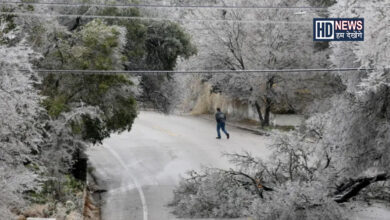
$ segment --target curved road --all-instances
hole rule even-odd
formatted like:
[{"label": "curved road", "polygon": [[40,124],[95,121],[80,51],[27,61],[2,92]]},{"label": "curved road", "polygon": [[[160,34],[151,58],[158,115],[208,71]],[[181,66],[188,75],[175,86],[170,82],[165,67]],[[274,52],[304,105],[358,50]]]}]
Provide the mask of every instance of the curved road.
[{"label": "curved road", "polygon": [[248,151],[259,157],[265,158],[269,156],[270,151],[267,147],[271,142],[270,138],[254,134],[230,127],[226,127],[231,134],[231,140],[224,139],[220,140],[215,139],[216,135],[214,122],[193,117],[175,116],[168,116],[152,112],[141,112],[131,131],[113,135],[102,143],[103,145],[91,148],[88,153],[101,187],[108,190],[103,196],[102,216],[104,220],[164,220],[177,219],[170,213],[170,209],[166,205],[172,199],[174,187],[186,172],[193,169],[200,169],[202,165],[224,168],[229,168],[229,163],[220,155],[224,152],[237,152]]}]

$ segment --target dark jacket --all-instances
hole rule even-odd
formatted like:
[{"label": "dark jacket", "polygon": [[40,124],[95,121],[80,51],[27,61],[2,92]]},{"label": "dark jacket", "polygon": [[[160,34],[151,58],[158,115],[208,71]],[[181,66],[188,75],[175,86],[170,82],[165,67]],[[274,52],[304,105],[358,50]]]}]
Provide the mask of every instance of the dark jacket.
[{"label": "dark jacket", "polygon": [[215,114],[215,118],[217,122],[218,123],[225,123],[226,121],[226,115],[222,112],[218,112]]}]

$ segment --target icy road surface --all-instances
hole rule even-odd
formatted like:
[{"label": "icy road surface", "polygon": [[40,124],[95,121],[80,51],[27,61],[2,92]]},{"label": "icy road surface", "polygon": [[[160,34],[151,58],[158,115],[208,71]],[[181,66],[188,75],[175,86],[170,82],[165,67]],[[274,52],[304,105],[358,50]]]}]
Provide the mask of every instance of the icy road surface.
[{"label": "icy road surface", "polygon": [[164,220],[177,219],[170,213],[170,209],[166,206],[172,198],[174,186],[180,181],[180,176],[193,169],[200,169],[202,165],[224,168],[230,168],[229,163],[220,155],[224,152],[237,153],[247,151],[262,158],[267,158],[272,151],[266,147],[271,143],[271,138],[236,129],[228,126],[227,128],[231,135],[230,141],[225,138],[221,140],[216,140],[216,123],[193,117],[175,116],[168,116],[152,112],[141,112],[135,122],[131,131],[116,135],[112,135],[110,139],[105,140],[102,146],[94,147],[88,151],[91,163],[95,168],[95,172],[102,186],[109,191],[103,194],[102,220]]}]

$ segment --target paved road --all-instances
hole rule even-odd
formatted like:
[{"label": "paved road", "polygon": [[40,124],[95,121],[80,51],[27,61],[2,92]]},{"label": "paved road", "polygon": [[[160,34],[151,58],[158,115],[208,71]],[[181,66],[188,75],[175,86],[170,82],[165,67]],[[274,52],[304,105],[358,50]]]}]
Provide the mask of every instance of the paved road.
[{"label": "paved road", "polygon": [[[102,208],[103,220],[170,220],[177,219],[170,213],[170,209],[166,205],[172,198],[172,191],[186,171],[193,169],[200,169],[202,165],[224,168],[229,168],[230,166],[225,159],[220,156],[224,152],[237,152],[248,151],[259,157],[267,158],[271,152],[267,147],[272,139],[229,127],[227,128],[233,137],[229,140],[216,140],[215,124],[210,121],[193,117],[169,116],[151,112],[142,112],[136,120],[132,131],[113,136],[109,139],[104,141],[102,146],[93,147],[88,153],[102,188],[109,190],[103,196],[104,202]],[[358,206],[350,217],[354,220],[380,220],[389,219],[390,213],[390,208],[378,205],[370,207]]]},{"label": "paved road", "polygon": [[142,112],[135,122],[132,131],[114,135],[109,139],[105,140],[102,146],[98,146],[89,150],[90,161],[95,168],[95,172],[103,187],[109,191],[103,195],[104,203],[102,209],[103,220],[165,220],[176,219],[165,205],[171,200],[173,195],[172,191],[186,171],[193,169],[199,169],[203,165],[224,168],[230,167],[227,161],[220,155],[224,152],[237,152],[248,151],[259,157],[267,158],[271,152],[267,147],[271,142],[270,138],[253,134],[241,130],[227,127],[232,136],[230,140],[216,140],[215,123],[194,117],[168,116],[152,112]]}]

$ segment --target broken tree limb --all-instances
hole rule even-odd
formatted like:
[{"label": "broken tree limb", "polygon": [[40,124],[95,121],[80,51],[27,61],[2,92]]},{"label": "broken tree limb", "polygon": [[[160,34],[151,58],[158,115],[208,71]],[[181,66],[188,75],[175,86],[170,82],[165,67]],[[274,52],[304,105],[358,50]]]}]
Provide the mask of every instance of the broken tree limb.
[{"label": "broken tree limb", "polygon": [[334,199],[337,203],[341,203],[346,202],[351,198],[355,196],[363,189],[368,186],[372,183],[380,181],[384,181],[388,180],[389,176],[385,173],[380,173],[380,174],[370,177],[362,177],[355,179],[351,179],[346,183],[339,186],[336,191]]},{"label": "broken tree limb", "polygon": [[[234,176],[240,176],[245,178],[250,181],[248,183],[254,186],[254,188],[261,199],[262,197],[263,199],[263,191],[272,191],[274,190],[270,187],[264,186],[259,179],[257,179],[245,173],[238,171],[231,170],[227,171],[228,170],[216,169],[220,172],[222,172],[233,177]],[[244,182],[239,181],[242,183]]]}]

